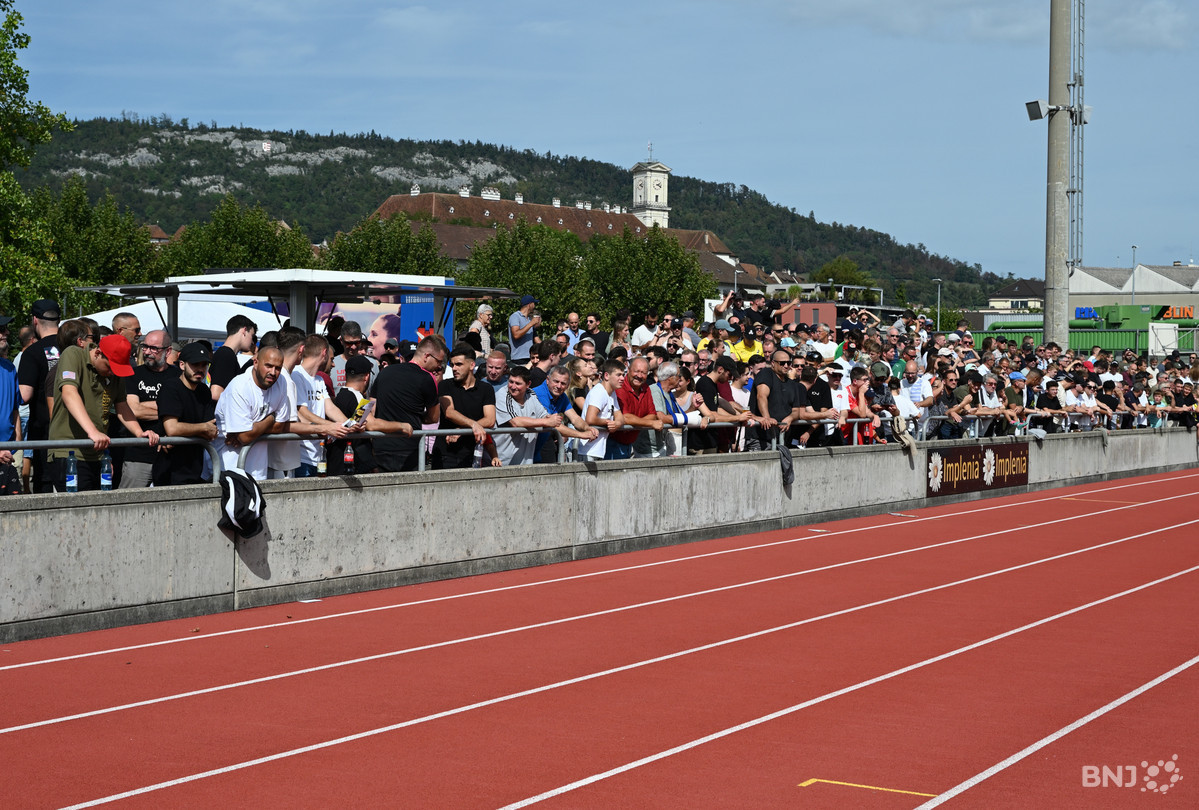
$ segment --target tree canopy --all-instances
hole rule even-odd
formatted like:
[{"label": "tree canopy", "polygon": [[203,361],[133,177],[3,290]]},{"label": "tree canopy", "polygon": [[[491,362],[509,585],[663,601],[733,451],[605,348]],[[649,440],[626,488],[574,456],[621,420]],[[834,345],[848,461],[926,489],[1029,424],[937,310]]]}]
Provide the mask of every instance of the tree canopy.
[{"label": "tree canopy", "polygon": [[15,0],[0,0],[0,10],[5,16],[0,32],[0,169],[8,170],[15,166],[28,166],[38,145],[48,142],[55,128],[68,131],[73,127],[64,115],[54,113],[42,103],[29,101],[27,95],[29,91],[28,72],[18,64],[17,53],[29,46],[30,37],[20,30],[23,18],[14,8]]}]

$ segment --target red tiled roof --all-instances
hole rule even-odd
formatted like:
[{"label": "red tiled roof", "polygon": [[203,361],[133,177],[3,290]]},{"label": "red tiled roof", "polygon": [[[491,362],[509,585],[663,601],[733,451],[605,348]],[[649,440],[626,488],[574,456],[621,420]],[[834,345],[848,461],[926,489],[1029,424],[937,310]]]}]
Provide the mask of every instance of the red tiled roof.
[{"label": "red tiled roof", "polygon": [[440,193],[424,193],[417,195],[392,195],[374,212],[384,219],[402,211],[410,216],[423,215],[448,223],[455,220],[468,220],[481,226],[497,223],[513,223],[522,215],[529,224],[541,224],[570,231],[585,242],[596,233],[620,234],[626,226],[634,233],[645,233],[649,229],[634,215],[605,212],[602,208],[589,210],[577,208],[572,204],[560,207],[531,203],[519,204],[512,200],[495,200]]},{"label": "red tiled roof", "polygon": [[[385,219],[402,212],[410,216],[423,216],[438,219],[437,228],[450,227],[471,228],[465,225],[441,225],[454,220],[469,220],[482,230],[485,224],[513,223],[522,216],[531,224],[541,224],[575,233],[584,242],[597,233],[620,234],[626,226],[633,234],[646,233],[649,229],[635,215],[606,212],[601,208],[579,209],[572,204],[559,207],[533,203],[518,204],[513,200],[494,200],[434,192],[415,195],[392,195],[374,213]],[[732,255],[729,249],[713,232],[666,228],[665,232],[679,240],[681,246],[686,250]],[[451,258],[467,258],[470,248],[461,256],[462,246],[491,237],[478,235],[472,238],[465,231],[441,238]]]}]

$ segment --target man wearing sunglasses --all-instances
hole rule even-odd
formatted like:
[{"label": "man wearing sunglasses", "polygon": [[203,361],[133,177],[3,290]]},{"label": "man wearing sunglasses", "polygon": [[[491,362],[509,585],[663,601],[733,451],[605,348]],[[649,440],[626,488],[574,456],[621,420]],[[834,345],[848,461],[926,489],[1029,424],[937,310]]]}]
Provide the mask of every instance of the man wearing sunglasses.
[{"label": "man wearing sunglasses", "polygon": [[[166,361],[171,342],[167,331],[157,330],[145,335],[142,347],[144,360],[125,381],[126,402],[143,431],[152,431],[160,436],[165,434],[159,417],[157,400],[164,384],[179,375],[179,370],[168,366]],[[152,484],[159,486],[164,484],[167,471],[167,454],[151,447],[125,447],[119,489],[145,488]]]},{"label": "man wearing sunglasses", "polygon": [[377,360],[365,353],[367,342],[363,335],[361,326],[357,322],[347,321],[343,327],[342,334],[343,354],[335,358],[331,375],[334,386],[334,397],[346,385],[346,363],[349,358],[357,356],[366,357],[371,363],[373,371],[370,378],[377,381],[381,368]]}]

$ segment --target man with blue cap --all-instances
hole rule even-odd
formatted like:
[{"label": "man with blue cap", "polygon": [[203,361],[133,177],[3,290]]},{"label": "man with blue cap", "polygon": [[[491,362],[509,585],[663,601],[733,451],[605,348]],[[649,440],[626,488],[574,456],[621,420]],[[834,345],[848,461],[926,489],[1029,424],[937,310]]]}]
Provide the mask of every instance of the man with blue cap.
[{"label": "man with blue cap", "polygon": [[536,297],[526,294],[520,299],[520,308],[509,317],[509,342],[511,350],[510,360],[513,365],[526,365],[530,359],[530,353],[534,340],[534,332],[541,322],[540,314],[533,315],[538,301]]}]

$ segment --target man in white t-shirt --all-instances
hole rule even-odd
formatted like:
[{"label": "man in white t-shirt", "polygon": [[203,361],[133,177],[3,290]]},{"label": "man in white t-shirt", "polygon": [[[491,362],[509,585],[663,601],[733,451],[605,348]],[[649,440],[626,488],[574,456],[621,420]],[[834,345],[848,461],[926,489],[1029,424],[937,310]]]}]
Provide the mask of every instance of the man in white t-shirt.
[{"label": "man in white t-shirt", "polygon": [[[292,424],[292,433],[311,433],[315,438],[293,442],[300,446],[301,462],[295,477],[310,477],[318,474],[322,451],[321,440],[325,435],[335,439],[344,439],[352,431],[343,425],[347,418],[334,404],[328,393],[325,383],[317,374],[330,368],[333,350],[325,337],[318,335],[308,335],[304,342],[300,362],[291,369],[291,379],[295,387],[298,421]],[[358,426],[355,431],[361,431],[363,426]]]},{"label": "man in white t-shirt", "polygon": [[330,376],[333,383],[335,396],[345,385],[346,379],[346,363],[349,358],[360,355],[368,358],[372,365],[371,379],[376,379],[381,369],[377,360],[365,353],[366,342],[360,325],[353,321],[347,321],[342,328],[343,355],[336,356]]},{"label": "man in white t-shirt", "polygon": [[[537,398],[530,393],[530,371],[522,367],[516,367],[511,370],[506,386],[495,394],[495,419],[497,427],[511,427],[528,428],[545,427],[556,428],[562,424],[562,414],[550,415]],[[503,467],[534,463],[538,432],[518,434],[494,434],[496,453]]]},{"label": "man in white t-shirt", "polygon": [[234,378],[224,390],[217,404],[215,418],[218,433],[216,444],[224,468],[231,469],[238,466],[238,456],[242,447],[251,445],[244,466],[245,471],[257,480],[266,480],[268,470],[267,442],[256,442],[263,435],[290,432],[290,423],[285,417],[287,410],[287,387],[278,384],[283,368],[283,355],[278,348],[260,349],[250,369]]},{"label": "man in white t-shirt", "polygon": [[616,360],[610,360],[603,365],[601,381],[592,387],[588,393],[584,403],[584,421],[589,425],[596,428],[598,433],[597,438],[581,443],[579,454],[587,460],[596,461],[607,458],[607,440],[609,431],[619,429],[624,426],[624,419],[615,396],[615,391],[623,384],[626,373],[626,365]]}]

